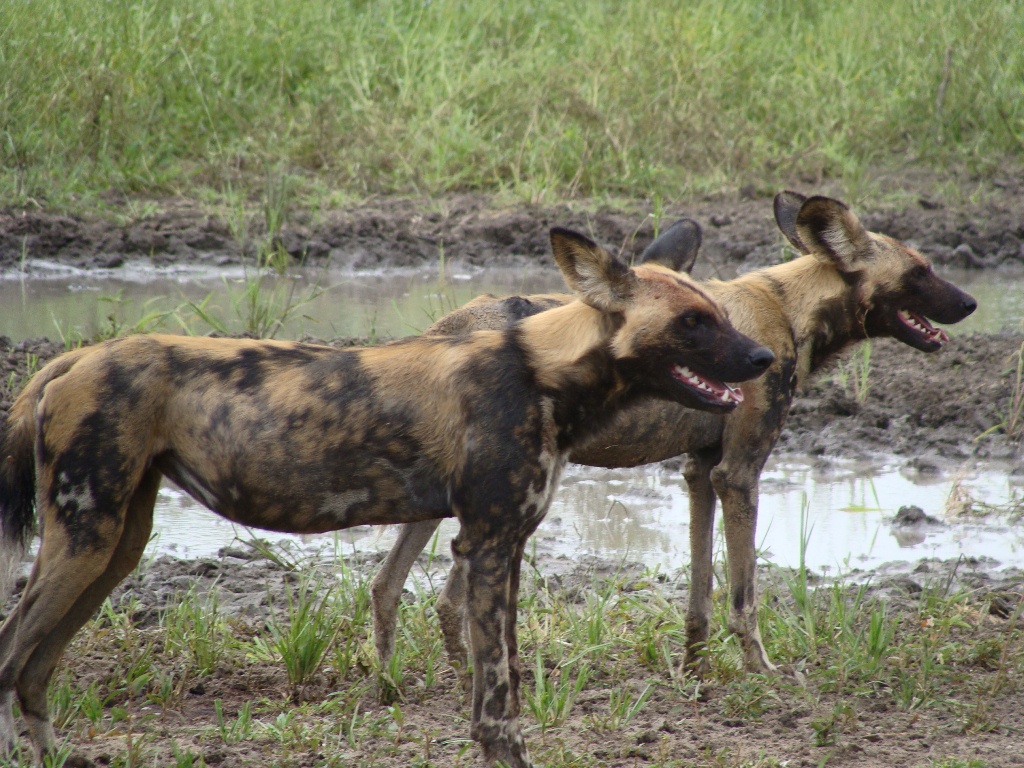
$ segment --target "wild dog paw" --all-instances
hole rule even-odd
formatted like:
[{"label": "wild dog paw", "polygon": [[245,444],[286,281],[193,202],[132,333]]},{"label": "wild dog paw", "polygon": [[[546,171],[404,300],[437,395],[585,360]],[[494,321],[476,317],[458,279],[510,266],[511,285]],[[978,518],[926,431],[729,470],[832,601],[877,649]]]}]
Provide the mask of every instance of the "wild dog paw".
[{"label": "wild dog paw", "polygon": [[786,680],[802,687],[806,687],[807,681],[804,671],[805,662],[801,660],[797,662],[777,665],[774,673],[786,679]]}]

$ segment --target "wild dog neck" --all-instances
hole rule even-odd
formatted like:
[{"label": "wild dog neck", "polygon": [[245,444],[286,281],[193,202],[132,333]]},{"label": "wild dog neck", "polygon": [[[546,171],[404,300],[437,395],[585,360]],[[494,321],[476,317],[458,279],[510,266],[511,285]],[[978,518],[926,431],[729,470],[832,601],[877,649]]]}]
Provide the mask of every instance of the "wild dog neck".
[{"label": "wild dog neck", "polygon": [[796,371],[798,385],[803,385],[830,360],[852,345],[868,337],[864,322],[870,307],[867,297],[862,295],[856,274],[845,276],[832,266],[823,262],[814,256],[802,256],[793,261],[752,273],[751,277],[760,275],[767,279],[779,298],[782,311],[788,322],[793,339],[797,360]]},{"label": "wild dog neck", "polygon": [[628,395],[630,388],[618,373],[610,346],[611,338],[623,322],[620,316],[601,312],[579,301],[573,302],[523,319],[512,328],[527,355],[537,382],[554,399],[556,420],[560,431],[559,443],[566,449],[603,424]]}]

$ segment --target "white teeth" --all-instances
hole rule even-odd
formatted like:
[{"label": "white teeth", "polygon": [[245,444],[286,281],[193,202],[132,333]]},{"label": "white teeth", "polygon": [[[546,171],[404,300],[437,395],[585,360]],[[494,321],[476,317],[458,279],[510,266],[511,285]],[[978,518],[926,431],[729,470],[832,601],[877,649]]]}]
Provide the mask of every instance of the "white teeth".
[{"label": "white teeth", "polygon": [[684,377],[689,384],[707,389],[700,378],[692,370],[687,367],[682,367],[676,366],[675,370],[680,376]]},{"label": "white teeth", "polygon": [[921,333],[930,337],[939,335],[937,330],[924,326],[909,313],[905,310],[899,310],[898,315],[904,323]]},{"label": "white teeth", "polygon": [[720,391],[718,387],[711,385],[688,367],[677,365],[673,367],[673,372],[683,381],[696,389],[716,396],[719,401],[726,404],[737,403],[742,403],[744,399],[742,390],[730,388],[727,384],[724,391]]}]

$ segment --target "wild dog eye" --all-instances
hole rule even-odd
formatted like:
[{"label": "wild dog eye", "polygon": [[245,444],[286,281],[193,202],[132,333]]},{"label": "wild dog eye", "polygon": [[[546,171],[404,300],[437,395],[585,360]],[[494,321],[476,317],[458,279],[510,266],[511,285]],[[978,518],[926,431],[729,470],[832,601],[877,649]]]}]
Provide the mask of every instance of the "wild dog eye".
[{"label": "wild dog eye", "polygon": [[694,329],[707,321],[704,315],[698,312],[687,312],[680,317],[679,321],[682,327],[688,329]]}]

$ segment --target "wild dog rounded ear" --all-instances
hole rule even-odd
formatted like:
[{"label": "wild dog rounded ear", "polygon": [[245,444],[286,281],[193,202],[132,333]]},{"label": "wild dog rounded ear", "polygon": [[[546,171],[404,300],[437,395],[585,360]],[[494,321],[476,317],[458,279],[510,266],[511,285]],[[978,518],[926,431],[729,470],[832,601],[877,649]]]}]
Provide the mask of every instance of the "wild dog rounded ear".
[{"label": "wild dog rounded ear", "polygon": [[871,238],[867,231],[848,207],[840,201],[821,196],[814,196],[806,200],[801,206],[796,218],[795,227],[799,240],[807,246],[807,252],[832,263],[842,272],[852,272],[858,269],[858,261],[871,253]]},{"label": "wild dog rounded ear", "polygon": [[605,250],[583,235],[568,229],[556,227],[550,231],[553,254],[567,284],[584,303],[605,312],[623,312],[631,300],[636,282],[636,277],[628,267]]},{"label": "wild dog rounded ear", "polygon": [[702,241],[702,231],[700,225],[694,220],[685,218],[676,221],[647,246],[636,263],[656,263],[679,272],[690,273],[697,258]]},{"label": "wild dog rounded ear", "polygon": [[796,221],[798,213],[807,198],[799,193],[787,190],[777,194],[774,199],[774,212],[777,225],[789,242],[802,254],[808,253],[807,247],[801,242],[796,229]]}]

